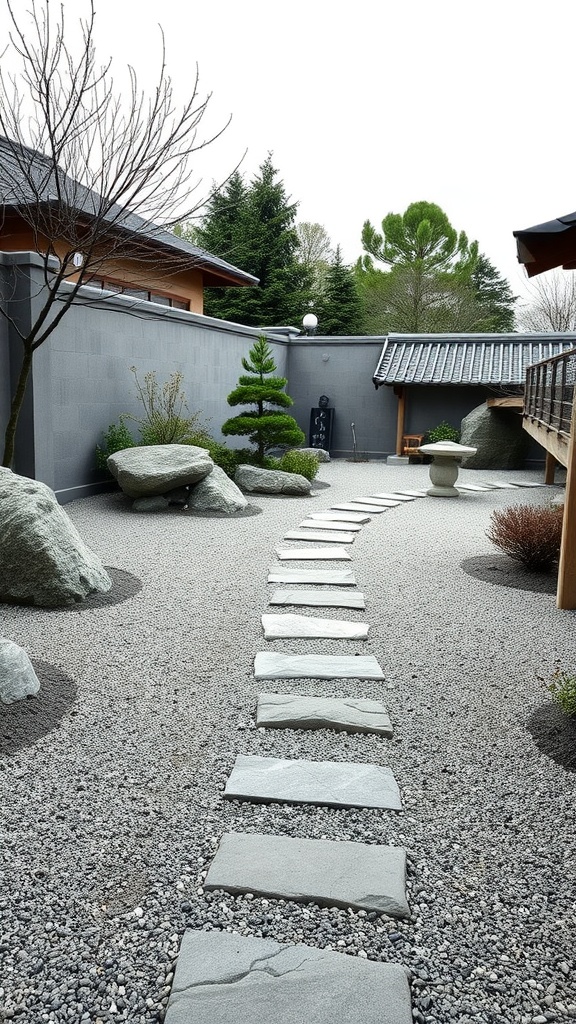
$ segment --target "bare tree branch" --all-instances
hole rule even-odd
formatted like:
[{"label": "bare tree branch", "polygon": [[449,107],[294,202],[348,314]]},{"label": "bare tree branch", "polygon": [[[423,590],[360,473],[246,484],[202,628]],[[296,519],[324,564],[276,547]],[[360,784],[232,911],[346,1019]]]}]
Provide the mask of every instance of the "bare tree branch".
[{"label": "bare tree branch", "polygon": [[531,298],[528,304],[519,310],[518,318],[521,330],[543,332],[568,332],[576,330],[576,272],[564,271],[557,268],[530,281],[529,289]]}]

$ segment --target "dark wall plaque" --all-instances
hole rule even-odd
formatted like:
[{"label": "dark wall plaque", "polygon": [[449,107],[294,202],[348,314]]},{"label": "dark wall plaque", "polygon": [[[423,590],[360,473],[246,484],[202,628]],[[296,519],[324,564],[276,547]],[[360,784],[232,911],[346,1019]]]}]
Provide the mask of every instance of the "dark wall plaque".
[{"label": "dark wall plaque", "polygon": [[310,420],[309,439],[309,446],[312,448],[317,448],[329,451],[331,446],[333,424],[334,408],[319,408],[311,408]]}]

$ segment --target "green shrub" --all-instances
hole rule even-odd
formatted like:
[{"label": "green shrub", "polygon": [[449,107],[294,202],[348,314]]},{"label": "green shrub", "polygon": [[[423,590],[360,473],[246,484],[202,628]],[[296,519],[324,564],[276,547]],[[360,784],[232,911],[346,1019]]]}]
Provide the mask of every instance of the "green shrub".
[{"label": "green shrub", "polygon": [[119,422],[108,426],[107,430],[103,432],[103,445],[97,445],[95,454],[96,464],[99,469],[107,469],[107,458],[116,452],[129,448],[134,447],[136,443],[133,437],[125,423],[124,418],[120,416]]},{"label": "green shrub", "polygon": [[231,449],[209,437],[198,436],[192,440],[184,442],[205,448],[216,465],[223,469],[226,474],[232,479],[238,466],[242,460],[240,451],[235,449]]},{"label": "green shrub", "polygon": [[557,703],[565,714],[571,716],[576,716],[576,676],[557,669],[547,687],[555,703]]},{"label": "green shrub", "polygon": [[318,472],[319,466],[319,460],[317,456],[313,454],[296,450],[289,450],[279,459],[279,469],[286,472],[298,474],[303,476],[310,481],[314,479]]},{"label": "green shrub", "polygon": [[428,431],[425,439],[425,443],[435,443],[443,441],[447,441],[460,442],[460,431],[456,428],[452,426],[446,421],[443,421],[434,428]]},{"label": "green shrub", "polygon": [[491,527],[487,532],[488,539],[513,559],[519,560],[529,569],[535,572],[549,572],[559,557],[563,518],[563,506],[547,506],[519,505],[491,513]]},{"label": "green shrub", "polygon": [[140,445],[180,444],[184,443],[196,444],[195,437],[210,437],[201,421],[199,411],[190,415],[182,387],[183,375],[180,371],[173,372],[163,386],[157,382],[155,370],[145,374],[143,384],[139,380],[136,367],[130,367],[136,382],[137,395],[144,409],[143,418],[130,417],[139,425]]}]

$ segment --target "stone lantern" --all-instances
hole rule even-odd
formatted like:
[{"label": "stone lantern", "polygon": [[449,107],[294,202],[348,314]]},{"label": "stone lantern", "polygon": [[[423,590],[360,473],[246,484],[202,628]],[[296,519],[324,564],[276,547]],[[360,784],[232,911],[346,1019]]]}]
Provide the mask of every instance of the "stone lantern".
[{"label": "stone lantern", "polygon": [[441,441],[420,446],[420,453],[434,457],[430,467],[430,478],[432,486],[427,490],[427,495],[434,496],[452,497],[459,496],[459,492],[454,485],[458,477],[459,462],[464,456],[475,454],[478,449],[470,447],[451,441]]}]

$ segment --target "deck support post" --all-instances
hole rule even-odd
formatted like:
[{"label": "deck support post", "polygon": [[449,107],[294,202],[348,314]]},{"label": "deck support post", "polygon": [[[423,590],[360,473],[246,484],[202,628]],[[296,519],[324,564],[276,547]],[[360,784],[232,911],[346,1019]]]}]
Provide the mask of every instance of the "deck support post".
[{"label": "deck support post", "polygon": [[555,470],[558,463],[554,456],[550,451],[546,451],[545,466],[545,485],[553,485],[555,481]]},{"label": "deck support post", "polygon": [[396,456],[402,456],[402,441],[405,430],[406,390],[403,386],[393,388],[398,399],[397,420],[396,445]]},{"label": "deck support post", "polygon": [[568,448],[566,485],[563,524],[557,588],[557,607],[564,610],[571,610],[576,608],[576,446],[575,442],[576,420],[576,393],[572,408],[571,430]]}]

